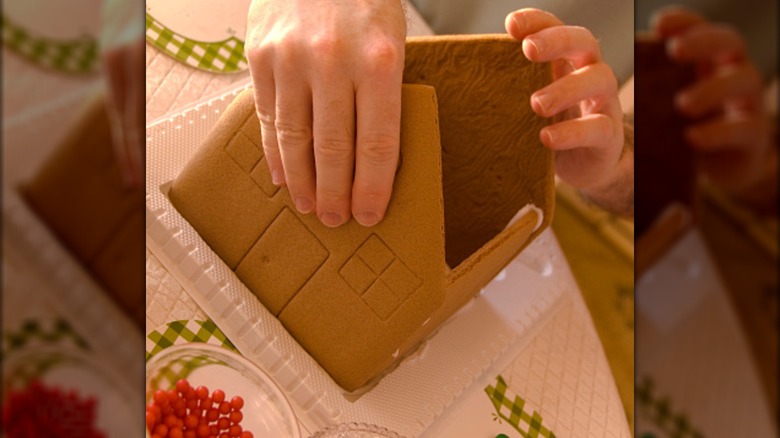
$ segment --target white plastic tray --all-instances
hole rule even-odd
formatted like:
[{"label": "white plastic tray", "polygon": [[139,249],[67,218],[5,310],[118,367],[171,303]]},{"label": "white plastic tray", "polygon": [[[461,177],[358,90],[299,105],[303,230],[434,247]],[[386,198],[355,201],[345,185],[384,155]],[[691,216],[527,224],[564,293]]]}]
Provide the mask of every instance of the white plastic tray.
[{"label": "white plastic tray", "polygon": [[[243,355],[266,371],[292,400],[298,419],[307,430],[314,431],[336,423],[361,422],[382,426],[408,437],[422,435],[467,390],[479,390],[486,376],[495,376],[514,359],[555,314],[566,296],[579,296],[577,288],[552,231],[547,230],[474,299],[452,318],[414,354],[360,398],[352,402],[241,282],[171,205],[165,195],[167,184],[174,179],[232,99],[248,85],[244,84],[216,98],[196,103],[147,127],[147,247],[165,268],[230,339]],[[612,431],[609,436],[628,436],[628,428],[602,351],[597,347],[597,362],[588,366],[604,368],[600,375],[607,376],[606,395],[594,400],[589,392],[586,399],[604,413],[617,407],[617,422],[620,433]],[[590,319],[585,315],[588,336],[600,347]],[[587,386],[573,391],[592,391]]]},{"label": "white plastic tray", "polygon": [[357,421],[379,425],[407,436],[419,436],[461,393],[486,372],[498,372],[527,344],[550,317],[566,292],[579,293],[551,230],[546,231],[514,261],[473,301],[452,318],[414,354],[357,401],[351,402],[344,393],[262,305],[169,203],[164,193],[166,185],[176,176],[232,99],[245,88],[245,84],[216,98],[196,103],[169,117],[147,126],[147,246],[197,303],[218,325],[244,355],[271,375],[292,400],[299,419],[308,430],[315,430],[340,422]]}]

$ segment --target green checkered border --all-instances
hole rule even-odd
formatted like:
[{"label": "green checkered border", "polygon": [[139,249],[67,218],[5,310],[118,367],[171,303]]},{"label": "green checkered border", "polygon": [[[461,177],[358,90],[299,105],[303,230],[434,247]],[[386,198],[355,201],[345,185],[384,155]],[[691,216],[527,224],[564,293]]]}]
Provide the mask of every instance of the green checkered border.
[{"label": "green checkered border", "polygon": [[147,399],[151,399],[155,390],[161,388],[172,388],[181,379],[186,379],[195,369],[212,364],[225,364],[222,361],[208,357],[204,355],[189,355],[180,358],[161,368],[155,378],[151,379],[149,386],[150,389],[147,394]]},{"label": "green checkered border", "polygon": [[77,362],[77,360],[62,354],[53,354],[44,358],[33,361],[28,361],[22,364],[17,368],[9,372],[3,376],[3,382],[6,387],[14,389],[21,389],[26,387],[31,382],[35,380],[39,380],[50,370],[62,364],[70,362]]},{"label": "green checkered border", "polygon": [[23,322],[17,331],[6,331],[3,335],[3,344],[2,348],[3,356],[6,357],[14,352],[31,346],[37,344],[43,344],[47,345],[56,344],[65,344],[70,343],[74,347],[84,350],[90,350],[88,343],[79,335],[74,330],[70,324],[66,320],[59,318],[48,320],[28,319]]},{"label": "green checkered border", "polygon": [[550,438],[555,438],[556,435],[542,424],[542,417],[534,409],[530,415],[527,410],[524,410],[526,402],[520,396],[509,394],[507,384],[501,375],[497,375],[496,386],[489,385],[485,387],[485,391],[495,408],[498,416],[509,424],[520,433],[522,437],[529,438],[535,438],[539,437]]},{"label": "green checkered border", "polygon": [[[670,438],[704,438],[703,434],[693,427],[685,414],[680,412],[675,412],[668,397],[658,397],[655,393],[655,385],[653,379],[646,375],[636,387],[636,398],[639,406],[652,422]],[[639,436],[641,438],[655,438],[654,434],[647,433]]]},{"label": "green checkered border", "polygon": [[99,63],[98,44],[95,38],[87,35],[77,39],[61,41],[32,35],[29,31],[14,23],[3,13],[2,18],[2,37],[4,46],[34,64],[47,69],[73,74],[92,74],[98,70]]},{"label": "green checkered border", "polygon": [[215,324],[211,319],[203,321],[199,320],[180,320],[167,323],[164,328],[158,330],[154,330],[147,335],[146,346],[146,361],[150,360],[152,357],[164,349],[174,345],[182,345],[188,343],[200,342],[223,347],[233,351],[238,351],[234,345]]},{"label": "green checkered border", "polygon": [[244,53],[244,42],[234,37],[218,42],[199,42],[185,37],[166,27],[147,13],[146,18],[146,40],[151,44],[157,47],[168,55],[188,65],[205,70],[220,73],[229,73],[245,71],[248,67]]},{"label": "green checkered border", "polygon": [[[79,335],[75,331],[67,321],[61,318],[47,319],[42,320],[30,318],[23,321],[18,329],[13,331],[5,331],[3,335],[2,356],[6,358],[12,355],[21,354],[27,350],[32,350],[38,346],[49,346],[56,345],[60,347],[86,351],[90,350],[88,343]],[[64,362],[75,360],[66,355],[54,353],[44,359],[22,363],[19,367],[3,377],[4,384],[9,387],[23,387],[29,382],[42,376],[50,369],[55,367]]]}]

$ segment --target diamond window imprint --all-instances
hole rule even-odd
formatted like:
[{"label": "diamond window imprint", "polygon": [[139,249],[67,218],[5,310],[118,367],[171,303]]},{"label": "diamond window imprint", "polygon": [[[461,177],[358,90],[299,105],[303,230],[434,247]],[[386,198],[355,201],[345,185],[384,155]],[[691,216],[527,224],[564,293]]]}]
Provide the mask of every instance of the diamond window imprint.
[{"label": "diamond window imprint", "polygon": [[241,132],[237,132],[229,142],[226,147],[226,150],[230,157],[246,172],[250,172],[261,159],[263,155],[259,147],[252,142],[246,135]]},{"label": "diamond window imprint", "polygon": [[229,141],[226,147],[226,152],[244,171],[248,173],[253,182],[269,197],[273,197],[278,192],[280,188],[272,183],[270,172],[262,151],[262,145],[257,142],[250,136],[245,133],[246,129],[253,129],[246,124],[243,128],[235,134],[233,138]]},{"label": "diamond window imprint", "polygon": [[372,234],[347,261],[339,272],[341,276],[346,282],[382,320],[387,320],[404,301],[423,283],[393,252],[376,234]]}]

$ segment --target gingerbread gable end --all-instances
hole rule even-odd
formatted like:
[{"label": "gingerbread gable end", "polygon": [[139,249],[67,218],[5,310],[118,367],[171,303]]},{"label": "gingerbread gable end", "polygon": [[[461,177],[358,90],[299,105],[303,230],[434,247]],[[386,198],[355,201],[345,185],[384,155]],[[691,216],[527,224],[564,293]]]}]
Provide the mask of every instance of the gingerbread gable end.
[{"label": "gingerbread gable end", "polygon": [[322,225],[314,214],[302,215],[297,212],[287,190],[273,185],[263,155],[257,119],[253,111],[251,91],[246,91],[237,97],[197,155],[174,182],[170,194],[172,203],[243,282],[345,389],[357,389],[391,363],[398,348],[409,335],[417,330],[443,300],[445,275],[441,159],[435,91],[430,87],[405,85],[403,89],[401,160],[390,205],[384,220],[377,226],[366,229],[353,220],[335,230]]}]

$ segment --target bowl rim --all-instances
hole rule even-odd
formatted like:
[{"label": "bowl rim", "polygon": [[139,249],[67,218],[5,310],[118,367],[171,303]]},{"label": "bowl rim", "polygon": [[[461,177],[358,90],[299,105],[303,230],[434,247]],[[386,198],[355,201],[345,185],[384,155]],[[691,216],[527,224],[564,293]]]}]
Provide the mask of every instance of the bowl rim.
[{"label": "bowl rim", "polygon": [[[63,360],[56,363],[55,368],[63,365],[74,366],[88,372],[91,377],[99,379],[105,385],[104,389],[114,393],[127,409],[127,412],[134,416],[137,411],[133,408],[144,400],[141,392],[122,377],[121,372],[115,368],[100,355],[93,350],[86,350],[72,346],[52,345],[35,345],[24,347],[2,356],[2,389],[0,393],[4,399],[8,392],[14,389],[10,384],[10,372],[31,362],[28,361],[42,358],[59,357]],[[84,397],[83,389],[65,383],[60,383],[65,389],[74,389]],[[47,384],[41,375],[39,379],[46,386]],[[100,394],[92,394],[96,399],[100,399]],[[143,418],[139,414],[138,421]],[[51,371],[47,370],[44,375]]]},{"label": "bowl rim", "polygon": [[296,414],[288,397],[274,379],[264,370],[237,351],[231,350],[223,346],[219,346],[201,342],[191,342],[189,343],[170,346],[158,352],[146,362],[145,377],[145,385],[148,390],[149,380],[149,371],[171,356],[175,356],[183,351],[196,351],[220,360],[227,359],[225,366],[235,369],[238,368],[229,361],[234,361],[254,374],[265,384],[281,403],[280,407],[289,418],[293,434],[290,438],[301,438],[300,425]]}]

